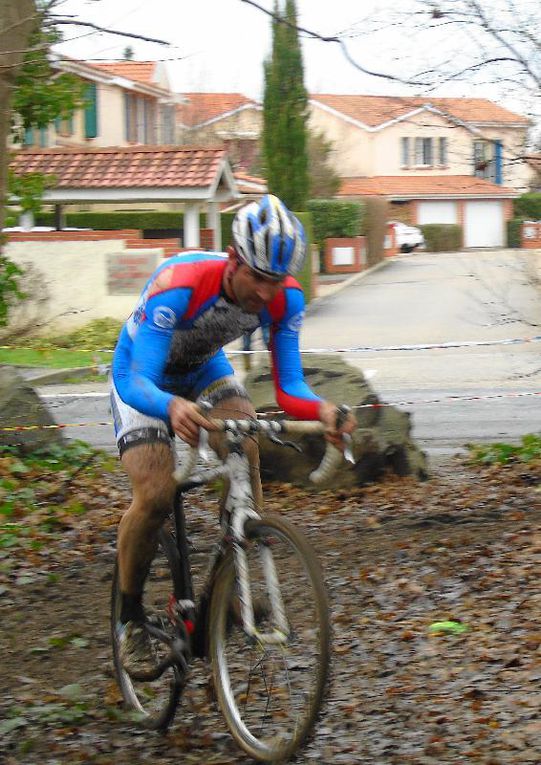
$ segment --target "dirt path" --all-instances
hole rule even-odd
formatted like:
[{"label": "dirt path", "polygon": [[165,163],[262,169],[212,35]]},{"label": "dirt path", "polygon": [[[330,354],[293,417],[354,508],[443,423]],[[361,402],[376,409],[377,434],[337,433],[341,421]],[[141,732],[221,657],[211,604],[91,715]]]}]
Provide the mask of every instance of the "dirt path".
[{"label": "dirt path", "polygon": [[[315,738],[297,762],[390,764],[475,763],[494,765],[541,763],[541,591],[538,584],[541,559],[541,499],[536,468],[470,469],[457,462],[442,466],[435,477],[422,485],[403,479],[349,493],[310,495],[284,485],[267,490],[267,503],[274,511],[287,503],[289,518],[305,529],[322,560],[331,597],[334,628],[333,683],[326,711]],[[38,577],[25,583],[26,569],[6,587],[0,599],[1,639],[0,762],[12,765],[179,763],[247,763],[235,747],[206,693],[207,668],[194,662],[190,685],[171,731],[165,736],[143,733],[120,716],[119,697],[112,679],[108,629],[108,605],[117,512],[104,514],[103,509],[82,517],[80,525],[36,562]],[[215,519],[204,495],[198,495],[190,512],[191,532],[202,551],[211,546],[215,533]],[[430,634],[429,624],[446,619],[458,620],[469,628],[459,636]],[[118,507],[127,499],[116,479],[108,479]]]}]

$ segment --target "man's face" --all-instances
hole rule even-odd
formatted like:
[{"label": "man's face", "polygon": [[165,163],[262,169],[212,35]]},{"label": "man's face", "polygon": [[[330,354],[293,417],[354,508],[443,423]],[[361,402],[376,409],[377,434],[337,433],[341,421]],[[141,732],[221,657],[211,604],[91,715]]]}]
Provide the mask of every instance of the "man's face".
[{"label": "man's face", "polygon": [[250,313],[258,313],[263,309],[265,305],[271,302],[280,290],[285,277],[280,279],[272,278],[261,274],[251,269],[245,263],[239,263],[231,277],[230,283],[232,290],[234,299],[243,310]]}]

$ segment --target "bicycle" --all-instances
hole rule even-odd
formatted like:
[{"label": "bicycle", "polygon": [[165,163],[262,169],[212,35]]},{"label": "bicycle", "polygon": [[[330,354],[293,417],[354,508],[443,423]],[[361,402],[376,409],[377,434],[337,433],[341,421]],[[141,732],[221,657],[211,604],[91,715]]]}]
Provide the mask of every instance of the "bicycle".
[{"label": "bicycle", "polygon": [[[197,459],[197,449],[191,449],[183,467],[176,471],[177,488],[170,528],[161,529],[158,549],[144,590],[147,627],[160,658],[156,681],[137,684],[123,669],[119,657],[116,626],[120,609],[117,565],[113,578],[111,616],[114,664],[117,681],[127,706],[139,713],[141,724],[150,729],[165,730],[172,720],[188,676],[188,667],[192,656],[210,660],[216,700],[236,743],[254,759],[265,762],[287,761],[307,740],[318,718],[328,680],[330,657],[330,628],[328,602],[321,570],[313,550],[299,531],[278,515],[259,515],[254,508],[249,477],[249,464],[241,444],[244,437],[262,434],[279,444],[297,446],[280,440],[278,434],[323,434],[324,426],[318,422],[243,420],[213,420],[215,426],[226,434],[228,453],[222,465],[190,477]],[[228,497],[220,519],[222,536],[214,547],[203,590],[196,606],[189,560],[190,551],[186,534],[183,501],[185,492],[225,477],[230,481]],[[343,457],[342,452],[329,444],[320,467],[310,475],[317,484],[326,481]],[[167,599],[163,583],[167,577],[171,591]]]}]

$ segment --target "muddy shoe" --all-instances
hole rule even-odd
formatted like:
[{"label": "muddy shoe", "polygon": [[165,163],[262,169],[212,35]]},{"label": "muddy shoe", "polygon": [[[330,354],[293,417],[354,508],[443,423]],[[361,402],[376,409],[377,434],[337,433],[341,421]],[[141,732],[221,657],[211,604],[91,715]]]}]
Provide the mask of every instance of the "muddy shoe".
[{"label": "muddy shoe", "polygon": [[118,632],[119,655],[123,668],[133,679],[141,681],[148,681],[156,679],[161,673],[158,663],[158,658],[145,625],[132,621],[119,625]]}]

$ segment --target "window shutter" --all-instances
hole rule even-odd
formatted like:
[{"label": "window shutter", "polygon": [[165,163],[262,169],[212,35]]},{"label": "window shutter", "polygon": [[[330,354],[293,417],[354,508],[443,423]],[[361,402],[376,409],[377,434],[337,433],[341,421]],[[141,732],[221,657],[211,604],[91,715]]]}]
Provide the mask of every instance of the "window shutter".
[{"label": "window shutter", "polygon": [[503,184],[503,145],[501,140],[496,140],[494,143],[495,171],[495,183],[499,185]]},{"label": "window shutter", "polygon": [[33,128],[27,128],[24,132],[23,145],[28,146],[33,146],[34,144],[34,132]]},{"label": "window shutter", "polygon": [[40,147],[43,148],[47,148],[48,146],[48,128],[40,128]]},{"label": "window shutter", "polygon": [[95,83],[89,83],[86,89],[85,97],[86,105],[84,115],[85,138],[89,139],[96,138],[98,134],[97,91],[97,87]]}]

